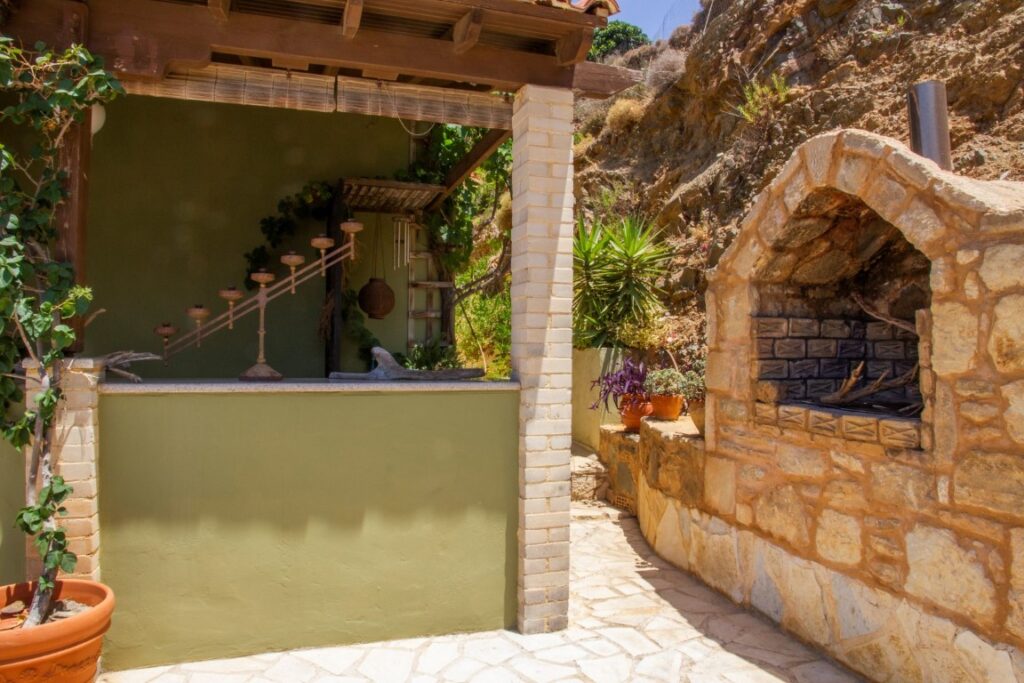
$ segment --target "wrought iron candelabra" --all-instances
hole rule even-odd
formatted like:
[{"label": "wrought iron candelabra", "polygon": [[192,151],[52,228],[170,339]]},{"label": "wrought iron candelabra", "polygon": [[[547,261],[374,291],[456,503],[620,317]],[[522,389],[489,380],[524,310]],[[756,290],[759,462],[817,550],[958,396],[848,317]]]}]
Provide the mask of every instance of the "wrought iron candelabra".
[{"label": "wrought iron candelabra", "polygon": [[336,245],[334,239],[325,235],[314,237],[310,245],[320,253],[319,258],[307,264],[304,256],[293,251],[281,256],[281,263],[289,269],[289,275],[278,281],[275,274],[262,269],[251,274],[251,278],[258,286],[257,292],[247,296],[234,286],[218,291],[219,297],[227,302],[227,310],[213,318],[211,311],[202,304],[197,304],[187,309],[186,313],[195,324],[190,332],[175,338],[178,330],[172,323],[162,323],[153,330],[162,340],[164,361],[190,348],[200,348],[203,340],[223,329],[233,329],[236,321],[254,312],[258,313],[258,352],[255,364],[238,377],[244,381],[276,381],[284,377],[267,363],[265,350],[266,324],[266,308],[269,302],[287,293],[295,295],[297,286],[317,276],[324,277],[330,267],[355,258],[356,236],[364,227],[360,222],[349,220],[339,226],[345,236],[342,245]]}]

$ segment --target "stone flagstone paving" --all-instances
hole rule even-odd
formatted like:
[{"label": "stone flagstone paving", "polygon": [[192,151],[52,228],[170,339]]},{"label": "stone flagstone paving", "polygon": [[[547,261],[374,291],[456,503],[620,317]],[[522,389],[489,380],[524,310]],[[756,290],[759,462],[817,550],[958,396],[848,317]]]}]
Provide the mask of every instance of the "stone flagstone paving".
[{"label": "stone flagstone paving", "polygon": [[522,636],[508,630],[269,654],[107,674],[99,678],[100,683],[343,683],[360,681],[428,683],[435,681],[482,683],[521,681],[532,683],[587,681],[602,683],[669,681],[684,683],[851,683],[860,680],[779,630],[768,621],[747,612],[655,555],[641,536],[635,518],[623,516],[610,507],[574,505],[572,527],[570,628],[562,633]]}]

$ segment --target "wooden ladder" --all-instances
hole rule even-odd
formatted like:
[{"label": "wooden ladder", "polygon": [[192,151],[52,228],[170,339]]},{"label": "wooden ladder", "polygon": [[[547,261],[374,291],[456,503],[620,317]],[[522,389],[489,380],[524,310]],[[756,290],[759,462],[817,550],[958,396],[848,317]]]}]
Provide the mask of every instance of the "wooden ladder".
[{"label": "wooden ladder", "polygon": [[[440,290],[453,288],[455,283],[438,280],[436,256],[428,250],[413,250],[410,254],[410,261],[408,271],[408,350],[418,343],[425,344],[434,340],[435,324],[439,327],[442,315]],[[417,333],[417,324],[420,320],[424,321],[424,333],[421,339]],[[417,309],[419,291],[423,293],[424,308]],[[422,270],[423,276],[421,280],[419,276]],[[443,339],[441,343],[448,344]]]}]

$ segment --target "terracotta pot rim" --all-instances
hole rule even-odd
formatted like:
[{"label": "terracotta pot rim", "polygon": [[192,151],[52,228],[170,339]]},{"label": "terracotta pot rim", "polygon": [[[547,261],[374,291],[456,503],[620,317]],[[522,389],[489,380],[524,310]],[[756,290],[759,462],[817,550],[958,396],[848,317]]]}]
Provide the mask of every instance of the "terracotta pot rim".
[{"label": "terracotta pot rim", "polygon": [[[30,630],[16,629],[0,632],[0,666],[11,663],[42,657],[48,654],[71,648],[101,636],[107,631],[115,604],[114,592],[103,583],[79,579],[63,579],[56,582],[55,599],[68,598],[92,606],[90,610],[66,619],[41,625]],[[0,586],[0,604],[6,605],[15,600],[23,600],[27,605],[35,587],[35,582]]]}]

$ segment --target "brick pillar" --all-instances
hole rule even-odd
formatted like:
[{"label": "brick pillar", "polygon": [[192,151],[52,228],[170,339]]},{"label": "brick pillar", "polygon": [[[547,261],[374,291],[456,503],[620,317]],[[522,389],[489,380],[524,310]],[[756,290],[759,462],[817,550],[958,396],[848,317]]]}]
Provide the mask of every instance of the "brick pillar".
[{"label": "brick pillar", "polygon": [[[97,496],[98,490],[98,404],[99,384],[103,375],[102,363],[93,359],[71,359],[66,362],[62,378],[63,399],[56,420],[55,444],[53,450],[54,473],[61,476],[75,489],[64,504],[68,512],[67,516],[59,518],[59,525],[65,529],[70,543],[70,550],[78,555],[78,563],[75,572],[67,577],[100,580],[99,557],[100,538]],[[36,579],[41,567],[41,561],[35,548],[29,543],[27,547],[26,573],[29,579]],[[38,369],[26,363],[26,374],[38,377]],[[30,408],[33,384],[29,382],[27,394]],[[31,454],[26,449],[26,482]]]},{"label": "brick pillar", "polygon": [[558,631],[568,626],[572,348],[571,302],[572,293],[573,180],[572,137],[573,95],[570,90],[526,85],[516,96],[513,117],[513,169],[512,288],[512,374],[521,384],[519,424],[519,493],[518,628],[524,634]]}]

